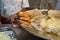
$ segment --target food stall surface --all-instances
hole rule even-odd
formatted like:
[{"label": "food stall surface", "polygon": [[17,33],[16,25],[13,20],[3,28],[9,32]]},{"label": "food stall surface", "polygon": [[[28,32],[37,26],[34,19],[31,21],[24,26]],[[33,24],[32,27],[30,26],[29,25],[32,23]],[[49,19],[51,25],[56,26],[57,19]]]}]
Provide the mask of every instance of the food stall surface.
[{"label": "food stall surface", "polygon": [[33,35],[28,32],[22,28],[21,27],[17,27],[15,28],[11,26],[13,25],[10,24],[6,25],[8,24],[3,25],[5,24],[1,25],[0,23],[0,27],[10,27],[16,34],[17,40],[46,40],[41,38],[40,38]]}]

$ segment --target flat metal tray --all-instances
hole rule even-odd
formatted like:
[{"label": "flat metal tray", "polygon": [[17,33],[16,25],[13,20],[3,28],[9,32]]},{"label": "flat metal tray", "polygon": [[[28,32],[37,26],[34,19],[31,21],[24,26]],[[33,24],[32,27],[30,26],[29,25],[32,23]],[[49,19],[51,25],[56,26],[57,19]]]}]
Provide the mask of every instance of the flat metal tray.
[{"label": "flat metal tray", "polygon": [[60,37],[52,34],[53,35],[43,32],[41,32],[35,29],[30,26],[31,27],[28,27],[20,26],[31,34],[44,39],[49,40],[60,40]]}]

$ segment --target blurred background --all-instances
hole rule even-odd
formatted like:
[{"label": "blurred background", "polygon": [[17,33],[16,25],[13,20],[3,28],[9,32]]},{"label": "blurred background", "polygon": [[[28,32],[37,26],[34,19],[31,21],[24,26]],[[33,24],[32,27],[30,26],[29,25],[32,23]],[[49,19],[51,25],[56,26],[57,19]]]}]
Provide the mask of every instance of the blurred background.
[{"label": "blurred background", "polygon": [[[29,1],[29,4],[31,8],[48,9],[50,7],[48,6],[48,0],[28,0]],[[0,0],[0,16],[1,16],[1,13],[6,16],[5,14],[2,13],[6,13],[6,9],[4,9],[4,6],[6,6],[6,5],[4,5],[4,3],[3,2],[7,2],[8,3],[8,1],[5,0]],[[51,4],[54,8],[56,8],[57,1],[59,1],[59,0],[50,0],[51,1]],[[11,1],[12,4],[14,5],[14,3],[17,3],[17,2],[13,2],[14,0]],[[3,10],[5,10],[3,11]],[[13,2],[13,3],[12,2]],[[9,5],[9,4],[8,4]],[[58,8],[58,7],[57,8]],[[15,10],[16,11],[16,10]],[[8,12],[9,13],[9,12]],[[1,17],[0,18],[1,18]]]},{"label": "blurred background", "polygon": [[[42,9],[46,9],[49,8],[48,5],[48,0],[29,0],[30,7],[33,7],[34,9],[34,7]],[[51,0],[52,4],[50,5],[53,5],[54,9],[55,8],[57,1],[58,0]]]},{"label": "blurred background", "polygon": [[[48,4],[48,0],[29,0],[30,7],[33,8],[45,9],[48,9],[49,8]],[[2,11],[4,8],[3,4],[4,5],[3,3],[2,5],[2,1],[5,2],[3,1],[5,0],[0,0],[0,13],[3,13]],[[55,9],[57,1],[58,0],[51,0],[51,6],[52,4]],[[4,13],[5,13],[6,10],[4,10]],[[13,3],[18,3],[16,2],[15,2]],[[6,2],[7,2],[7,1],[6,0]],[[2,9],[2,10],[1,11],[1,9]]]},{"label": "blurred background", "polygon": [[[48,4],[48,0],[29,0],[30,7],[33,8],[45,9],[49,8]],[[5,2],[3,1],[5,0],[0,0],[0,13],[3,13],[2,11],[4,8],[4,4],[3,5],[2,1]],[[52,4],[54,8],[55,8],[57,1],[58,0],[50,0],[52,1],[51,6]],[[4,10],[4,13],[5,13],[6,10]],[[16,3],[18,2],[13,2]],[[7,1],[6,0],[6,2],[7,2]],[[5,4],[5,6],[6,6],[6,5]],[[1,11],[1,9],[2,9],[2,10]]]}]

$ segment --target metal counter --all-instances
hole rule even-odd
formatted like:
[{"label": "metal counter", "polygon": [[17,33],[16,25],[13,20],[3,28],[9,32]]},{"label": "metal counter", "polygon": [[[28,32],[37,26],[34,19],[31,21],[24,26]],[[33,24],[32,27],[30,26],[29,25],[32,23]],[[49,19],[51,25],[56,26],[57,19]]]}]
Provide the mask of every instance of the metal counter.
[{"label": "metal counter", "polygon": [[39,38],[31,34],[22,28],[21,27],[17,27],[15,28],[11,26],[13,25],[9,24],[0,24],[0,27],[10,27],[16,34],[17,40],[44,40],[46,39]]}]

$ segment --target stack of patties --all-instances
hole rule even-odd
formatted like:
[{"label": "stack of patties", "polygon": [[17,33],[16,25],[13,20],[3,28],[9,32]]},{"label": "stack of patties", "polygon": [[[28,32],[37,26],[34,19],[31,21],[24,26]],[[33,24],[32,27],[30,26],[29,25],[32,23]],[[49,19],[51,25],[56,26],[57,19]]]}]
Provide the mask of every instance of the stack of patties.
[{"label": "stack of patties", "polygon": [[[51,10],[48,12],[48,16],[45,15],[39,15],[33,18],[31,24],[36,29],[43,32],[46,32],[46,33],[52,33],[57,35],[60,36],[60,12],[55,10]],[[48,16],[50,16],[48,17]],[[50,18],[49,18],[50,17]]]},{"label": "stack of patties", "polygon": [[50,13],[48,15],[52,18],[47,19],[47,18],[40,19],[40,29],[41,27],[44,31],[45,32],[53,33],[58,35],[59,37],[60,35],[60,12],[59,11],[55,11],[51,10],[47,13]]}]

